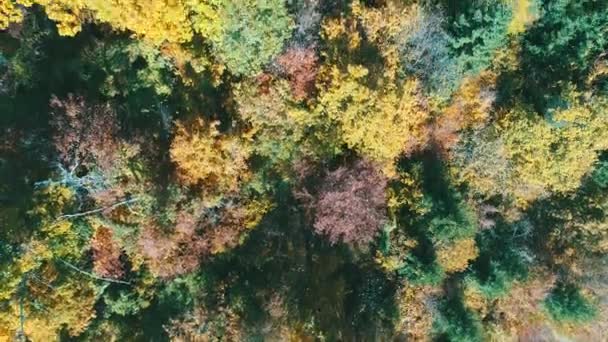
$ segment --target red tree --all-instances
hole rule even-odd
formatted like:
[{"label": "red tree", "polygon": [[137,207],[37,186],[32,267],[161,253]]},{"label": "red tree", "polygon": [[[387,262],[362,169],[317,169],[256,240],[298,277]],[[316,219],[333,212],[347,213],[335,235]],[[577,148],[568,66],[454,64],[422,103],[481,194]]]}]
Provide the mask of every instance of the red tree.
[{"label": "red tree", "polygon": [[209,253],[209,244],[199,233],[197,227],[198,223],[195,216],[186,212],[182,212],[178,214],[175,226],[172,232],[163,231],[160,227],[153,223],[145,227],[140,237],[139,243],[142,251],[152,272],[158,276],[166,278],[190,272],[194,270],[199,266],[201,258]]},{"label": "red tree", "polygon": [[103,277],[116,278],[121,278],[124,274],[123,266],[120,260],[121,251],[118,245],[113,240],[112,235],[112,231],[108,228],[102,226],[97,228],[94,236],[91,242],[91,246],[93,257],[93,268],[96,273]]},{"label": "red tree", "polygon": [[359,161],[349,168],[340,168],[328,174],[324,180],[316,202],[315,209],[314,229],[319,234],[326,235],[333,244],[339,241],[361,245],[371,242],[377,234],[386,219],[386,204],[385,191],[387,180],[372,164],[366,161]]},{"label": "red tree", "polygon": [[95,165],[104,170],[108,170],[113,166],[115,153],[118,149],[117,137],[119,128],[117,123],[116,114],[108,104],[88,105],[82,97],[69,94],[67,98],[61,100],[54,95],[49,103],[52,110],[52,120],[51,124],[55,130],[53,140],[61,161],[66,167],[73,167],[77,165],[90,166]]},{"label": "red tree", "polygon": [[292,92],[295,98],[300,100],[308,97],[313,92],[318,68],[317,62],[318,60],[315,52],[313,48],[306,48],[292,47],[279,57],[277,61],[280,66],[286,74],[291,86]]}]

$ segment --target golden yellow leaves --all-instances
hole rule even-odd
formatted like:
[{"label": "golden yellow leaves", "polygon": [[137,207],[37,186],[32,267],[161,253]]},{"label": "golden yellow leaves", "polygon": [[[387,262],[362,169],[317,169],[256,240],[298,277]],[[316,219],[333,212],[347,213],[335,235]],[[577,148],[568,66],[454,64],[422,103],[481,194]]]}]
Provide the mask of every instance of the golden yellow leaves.
[{"label": "golden yellow leaves", "polygon": [[336,66],[331,71],[331,77],[330,86],[321,94],[315,113],[325,117],[338,124],[341,137],[346,145],[372,160],[382,165],[385,172],[389,175],[394,174],[393,166],[397,157],[403,153],[412,152],[425,144],[427,137],[427,122],[429,115],[418,93],[418,86],[415,80],[406,81],[401,89],[384,89],[376,90],[368,88],[364,82],[369,70],[361,66],[353,66],[349,65],[346,73],[341,73]]},{"label": "golden yellow leaves", "polygon": [[[558,109],[549,121],[521,110],[512,111],[500,122],[500,132],[504,138],[506,156],[514,165],[514,177],[516,196],[522,200],[529,201],[547,191],[563,193],[574,189],[579,186],[581,179],[591,168],[598,158],[597,152],[608,148],[608,123],[605,116],[605,105],[600,103],[596,105],[583,104],[579,102],[566,109]],[[538,189],[530,193],[530,189]]]},{"label": "golden yellow leaves", "polygon": [[188,17],[188,9],[183,0],[150,0],[146,1],[136,0],[88,0],[86,4],[87,9],[93,12],[96,19],[102,22],[107,22],[113,27],[120,30],[129,30],[142,37],[156,44],[162,43],[164,41],[179,43],[190,41],[192,37],[192,31]]},{"label": "golden yellow leaves", "polygon": [[21,10],[16,3],[12,0],[0,0],[0,30],[4,30],[8,27],[10,23],[17,23],[23,21],[23,14]]},{"label": "golden yellow leaves", "polygon": [[210,191],[211,193],[236,191],[241,180],[247,177],[247,163],[248,151],[239,142],[237,138],[220,135],[217,129],[218,122],[208,124],[199,119],[187,126],[179,122],[176,127],[176,133],[170,151],[171,158],[176,164],[179,178],[187,185],[202,185],[206,191]]},{"label": "golden yellow leaves", "polygon": [[536,7],[536,2],[533,0],[512,0],[513,16],[509,25],[508,30],[509,34],[517,34],[525,31],[526,27],[536,20],[538,17],[538,10]]},{"label": "golden yellow leaves", "polygon": [[467,239],[463,239],[455,241],[451,244],[439,247],[437,251],[437,261],[441,267],[445,270],[446,273],[460,272],[466,269],[471,261],[477,258],[479,252],[474,239],[471,238]]}]

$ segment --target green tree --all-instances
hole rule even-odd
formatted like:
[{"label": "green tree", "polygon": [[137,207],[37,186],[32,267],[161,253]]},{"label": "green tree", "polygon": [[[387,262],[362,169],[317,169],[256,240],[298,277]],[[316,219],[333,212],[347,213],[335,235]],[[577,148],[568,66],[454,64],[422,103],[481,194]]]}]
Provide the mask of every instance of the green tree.
[{"label": "green tree", "polygon": [[194,29],[210,41],[217,56],[227,67],[235,75],[251,76],[261,71],[262,67],[282,51],[284,42],[290,37],[294,22],[288,13],[284,0],[248,0],[244,1],[230,0],[210,0],[208,1],[188,1],[195,14],[194,19]]},{"label": "green tree", "polygon": [[569,321],[579,323],[587,322],[593,319],[596,315],[597,310],[590,300],[583,296],[579,288],[572,284],[559,283],[552,291],[545,301],[545,306],[552,318],[558,321]]}]

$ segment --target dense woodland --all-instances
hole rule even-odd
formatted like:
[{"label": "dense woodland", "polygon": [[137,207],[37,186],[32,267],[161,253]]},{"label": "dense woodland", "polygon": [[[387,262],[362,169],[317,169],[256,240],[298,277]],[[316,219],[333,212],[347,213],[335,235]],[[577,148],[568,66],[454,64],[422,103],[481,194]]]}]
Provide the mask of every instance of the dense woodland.
[{"label": "dense woodland", "polygon": [[0,341],[606,341],[608,337],[608,0],[0,0]]}]

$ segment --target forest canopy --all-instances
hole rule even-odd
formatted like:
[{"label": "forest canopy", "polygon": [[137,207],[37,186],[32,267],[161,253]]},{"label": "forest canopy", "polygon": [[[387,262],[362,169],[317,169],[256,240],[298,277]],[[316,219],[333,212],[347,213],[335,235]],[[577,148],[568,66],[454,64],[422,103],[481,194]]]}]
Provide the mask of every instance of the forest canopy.
[{"label": "forest canopy", "polygon": [[605,341],[608,330],[608,1],[599,0],[0,0],[0,341]]}]

